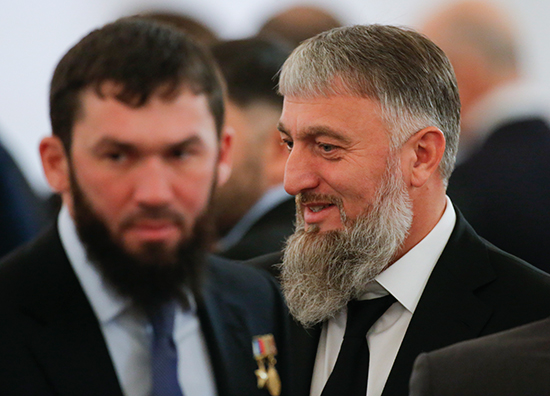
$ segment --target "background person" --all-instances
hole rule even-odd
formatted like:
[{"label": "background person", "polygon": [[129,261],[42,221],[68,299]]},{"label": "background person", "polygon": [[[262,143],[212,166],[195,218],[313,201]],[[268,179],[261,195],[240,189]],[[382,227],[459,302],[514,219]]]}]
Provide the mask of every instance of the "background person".
[{"label": "background person", "polygon": [[219,237],[216,246],[216,252],[225,257],[242,260],[277,251],[281,251],[285,240],[294,230],[295,207],[294,199],[283,190],[284,169],[288,153],[287,149],[281,144],[277,124],[281,114],[283,98],[276,91],[278,71],[291,51],[288,47],[266,39],[252,38],[240,40],[222,42],[212,47],[213,54],[218,63],[227,83],[228,95],[226,124],[234,130],[233,170],[227,183],[216,189],[213,201],[213,212],[216,229]]},{"label": "background person", "polygon": [[449,5],[433,15],[426,21],[423,31],[441,47],[449,57],[456,74],[462,105],[462,126],[458,157],[460,161],[450,180],[447,192],[479,234],[494,244],[548,272],[550,271],[550,247],[546,241],[550,239],[550,210],[550,128],[548,124],[548,99],[524,78],[518,36],[511,18],[499,7],[480,1],[464,1]]},{"label": "background person", "polygon": [[547,376],[550,366],[550,319],[545,319],[540,321],[478,339],[463,342],[429,353],[423,353],[417,358],[411,378],[410,396],[451,396],[476,395],[493,396],[546,395],[550,393],[550,381]]}]

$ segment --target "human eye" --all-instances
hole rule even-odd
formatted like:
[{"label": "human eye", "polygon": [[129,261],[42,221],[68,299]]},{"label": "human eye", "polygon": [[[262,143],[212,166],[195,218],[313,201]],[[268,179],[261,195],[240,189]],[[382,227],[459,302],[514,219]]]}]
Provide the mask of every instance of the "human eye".
[{"label": "human eye", "polygon": [[165,154],[165,158],[172,161],[179,161],[177,162],[186,161],[194,157],[200,156],[204,151],[204,146],[201,141],[197,140],[193,140],[191,141],[187,141],[181,144],[174,145],[166,150]]},{"label": "human eye", "polygon": [[319,154],[325,158],[329,160],[335,160],[339,159],[341,151],[340,149],[341,147],[337,145],[331,143],[327,143],[323,141],[317,141],[316,144],[317,149]]},{"label": "human eye", "polygon": [[326,153],[330,153],[336,150],[337,148],[337,146],[331,144],[323,143],[318,143],[318,146],[322,152]]},{"label": "human eye", "polygon": [[128,153],[122,150],[116,149],[108,149],[103,152],[101,156],[102,157],[106,160],[110,162],[117,163],[121,163],[128,159]]},{"label": "human eye", "polygon": [[185,149],[187,148],[180,147],[179,148],[175,148],[171,150],[170,151],[168,154],[169,157],[173,159],[182,159],[186,158],[189,154],[189,150]]},{"label": "human eye", "polygon": [[293,146],[293,142],[290,138],[286,137],[282,137],[281,140],[281,145],[285,145],[290,153],[291,149],[292,151]]}]

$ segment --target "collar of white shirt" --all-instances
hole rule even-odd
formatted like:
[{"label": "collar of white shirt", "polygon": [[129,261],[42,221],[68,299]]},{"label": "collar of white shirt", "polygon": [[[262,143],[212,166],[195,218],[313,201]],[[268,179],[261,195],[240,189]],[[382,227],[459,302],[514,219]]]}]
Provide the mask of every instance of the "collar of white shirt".
[{"label": "collar of white shirt", "polygon": [[[456,221],[456,214],[449,198],[447,198],[446,208],[443,215],[431,232],[408,252],[388,268],[376,277],[375,282],[371,284],[374,289],[377,283],[384,289],[395,297],[398,302],[406,308],[409,312],[413,313],[426,285],[429,277],[449,239]],[[369,296],[369,289],[363,298],[374,298]]]},{"label": "collar of white shirt", "polygon": [[85,249],[78,236],[75,225],[71,217],[67,208],[63,206],[60,212],[58,220],[58,228],[62,244],[70,262],[81,284],[100,323],[106,323],[117,317],[130,306],[130,301],[122,298],[111,288],[105,283],[98,272],[92,264],[88,261]]}]

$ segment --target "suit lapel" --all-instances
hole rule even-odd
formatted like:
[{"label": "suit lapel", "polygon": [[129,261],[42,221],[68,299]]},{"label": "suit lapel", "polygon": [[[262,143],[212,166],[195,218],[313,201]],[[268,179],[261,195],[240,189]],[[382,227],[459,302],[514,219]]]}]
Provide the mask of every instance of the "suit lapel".
[{"label": "suit lapel", "polygon": [[300,396],[310,396],[311,383],[320,335],[322,328],[322,324],[317,325],[311,329],[306,330],[292,319],[290,329],[292,350],[291,351],[291,372],[293,395]]},{"label": "suit lapel", "polygon": [[56,232],[52,231],[38,243],[38,256],[40,261],[36,267],[37,271],[32,276],[36,285],[35,291],[38,298],[24,302],[21,308],[24,327],[31,351],[58,395],[122,395],[111,359],[94,313],[68,261]]},{"label": "suit lapel", "polygon": [[256,387],[256,377],[254,372],[258,367],[253,357],[252,350],[252,336],[246,322],[246,314],[241,306],[233,302],[224,295],[220,288],[223,289],[223,285],[219,284],[215,285],[207,278],[203,292],[202,298],[197,299],[198,311],[202,329],[209,349],[211,363],[214,370],[219,396],[266,395]]},{"label": "suit lapel", "polygon": [[496,276],[488,261],[486,247],[455,207],[457,214],[457,222],[449,241],[431,275],[410,323],[384,389],[383,396],[408,395],[408,383],[415,358],[422,352],[429,351],[479,336],[492,313],[492,308],[478,298],[474,293],[476,289],[494,280]]}]

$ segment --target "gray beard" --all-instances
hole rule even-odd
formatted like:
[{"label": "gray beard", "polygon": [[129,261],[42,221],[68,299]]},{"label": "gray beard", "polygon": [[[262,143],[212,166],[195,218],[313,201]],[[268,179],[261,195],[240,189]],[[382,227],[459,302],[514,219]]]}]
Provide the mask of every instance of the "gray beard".
[{"label": "gray beard", "polygon": [[[339,207],[344,229],[321,232],[315,227],[305,230],[303,216],[298,209],[296,231],[286,242],[281,270],[281,283],[283,292],[291,314],[306,328],[333,317],[351,300],[361,297],[366,292],[366,285],[391,264],[409,232],[412,222],[412,204],[401,175],[398,158],[394,155],[390,155],[383,180],[375,195],[374,202],[355,220],[347,220],[340,199],[333,198]],[[298,195],[297,202],[301,199]]]}]

